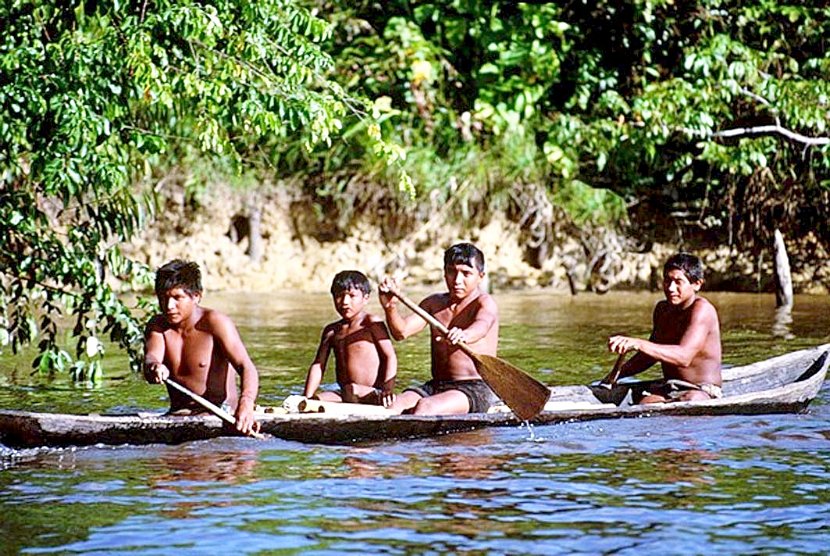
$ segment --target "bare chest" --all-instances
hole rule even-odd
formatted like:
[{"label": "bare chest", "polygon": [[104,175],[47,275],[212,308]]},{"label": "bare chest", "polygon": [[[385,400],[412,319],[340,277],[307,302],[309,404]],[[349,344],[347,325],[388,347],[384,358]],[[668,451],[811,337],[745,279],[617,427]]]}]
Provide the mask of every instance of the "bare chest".
[{"label": "bare chest", "polygon": [[675,344],[679,343],[689,326],[690,320],[690,315],[686,312],[681,313],[667,313],[661,316],[659,320],[656,329],[655,340],[659,343],[666,343]]},{"label": "bare chest", "polygon": [[187,334],[181,334],[176,332],[168,331],[165,335],[165,352],[168,365],[174,373],[181,375],[195,375],[206,373],[213,366],[227,365],[227,361],[212,335],[201,331],[194,331]]},{"label": "bare chest", "polygon": [[374,349],[374,339],[370,329],[363,327],[351,328],[346,325],[337,330],[333,338],[333,344],[336,350],[341,353],[358,352],[369,349]]}]

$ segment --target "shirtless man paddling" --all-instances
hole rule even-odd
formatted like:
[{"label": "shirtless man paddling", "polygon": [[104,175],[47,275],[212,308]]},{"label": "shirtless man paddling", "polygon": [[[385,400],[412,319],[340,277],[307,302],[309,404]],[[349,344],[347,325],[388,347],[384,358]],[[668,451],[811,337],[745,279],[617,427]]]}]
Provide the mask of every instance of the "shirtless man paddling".
[{"label": "shirtless man paddling", "polygon": [[[498,399],[479,375],[471,358],[458,347],[458,342],[465,342],[475,353],[496,356],[499,333],[498,308],[493,298],[481,290],[480,285],[484,277],[484,254],[470,243],[460,243],[446,250],[444,256],[444,277],[448,292],[431,294],[420,303],[421,307],[449,329],[446,338],[439,330],[431,329],[431,367],[432,379],[419,387],[407,389],[397,397],[391,408],[396,411],[423,415],[462,414],[470,412],[486,412]],[[380,300],[385,312],[390,331],[395,339],[402,340],[423,330],[428,324],[419,316],[414,314],[404,317],[398,312],[396,299],[391,292],[397,291],[397,284],[388,277],[380,286]]]},{"label": "shirtless man paddling", "polygon": [[[197,263],[174,260],[159,268],[156,275],[155,290],[162,313],[153,317],[147,325],[145,335],[144,377],[148,382],[159,384],[169,378],[220,407],[224,405],[235,414],[237,430],[245,434],[255,433],[258,427],[254,420],[254,405],[258,390],[258,373],[250,358],[235,326],[229,317],[217,311],[201,307],[202,288],[200,272]],[[205,411],[202,407],[185,395],[168,386],[170,401],[170,413],[190,413]],[[235,377],[237,373],[241,376],[242,394],[238,399]]]},{"label": "shirtless man paddling", "polygon": [[649,340],[617,335],[608,338],[608,349],[621,355],[635,349],[638,353],[620,367],[618,377],[609,375],[601,381],[607,384],[615,382],[618,378],[636,375],[660,361],[665,383],[645,393],[639,403],[656,403],[676,401],[704,400],[721,397],[721,344],[718,314],[714,306],[707,300],[697,295],[703,283],[703,266],[699,258],[687,253],[680,253],[668,259],[663,269],[663,288],[666,299],[658,303],[653,314],[653,330]]}]

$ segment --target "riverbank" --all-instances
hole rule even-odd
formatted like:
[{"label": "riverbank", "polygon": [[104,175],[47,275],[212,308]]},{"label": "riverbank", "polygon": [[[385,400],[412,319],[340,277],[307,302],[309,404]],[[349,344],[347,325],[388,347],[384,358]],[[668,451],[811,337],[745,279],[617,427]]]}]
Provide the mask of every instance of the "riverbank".
[{"label": "riverbank", "polygon": [[[333,274],[344,269],[360,269],[374,279],[391,273],[410,285],[434,285],[440,283],[443,249],[458,241],[472,241],[486,253],[490,286],[495,289],[544,288],[566,292],[605,292],[610,290],[659,289],[662,262],[677,249],[676,245],[650,244],[648,250],[639,248],[640,240],[606,229],[559,230],[543,262],[530,257],[522,227],[500,213],[489,216],[487,223],[470,231],[438,214],[397,241],[386,238],[380,225],[363,218],[349,227],[349,233],[335,240],[325,239],[311,203],[288,198],[277,189],[252,201],[250,194],[220,188],[219,193],[193,206],[181,193],[167,196],[161,210],[140,235],[123,248],[126,254],[154,268],[173,258],[193,259],[202,266],[206,290],[264,292],[282,290],[327,291]],[[771,252],[753,256],[728,247],[708,248],[684,246],[702,256],[707,269],[708,290],[766,292],[773,290],[773,259]],[[826,295],[830,289],[830,265],[827,250],[815,237],[788,239],[795,292]],[[245,226],[245,216],[251,212],[252,202],[256,203],[260,226],[262,253],[257,262],[249,256],[250,236]]]}]

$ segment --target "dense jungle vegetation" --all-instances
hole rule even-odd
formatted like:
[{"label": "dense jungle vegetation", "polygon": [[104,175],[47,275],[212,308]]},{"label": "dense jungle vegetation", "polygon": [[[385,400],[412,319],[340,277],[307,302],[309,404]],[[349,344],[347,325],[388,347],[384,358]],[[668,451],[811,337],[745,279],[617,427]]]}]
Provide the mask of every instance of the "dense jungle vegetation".
[{"label": "dense jungle vegetation", "polygon": [[[691,247],[726,245],[749,251],[766,250],[776,227],[806,252],[830,240],[830,141],[827,129],[830,112],[830,11],[825,2],[772,2],[768,0],[651,0],[526,3],[475,0],[355,2],[294,0],[232,1],[79,1],[11,0],[0,7],[0,228],[0,350],[38,342],[37,370],[71,370],[78,378],[99,374],[105,335],[136,357],[141,346],[142,303],[129,308],[117,294],[123,287],[147,288],[149,270],[122,256],[118,247],[152,218],[167,179],[182,179],[194,204],[217,176],[245,189],[273,179],[313,202],[322,238],[341,238],[359,215],[372,215],[390,238],[404,236],[442,205],[474,226],[501,210],[526,230],[529,257],[541,264],[562,228],[616,227],[637,238],[638,250],[660,241]],[[72,338],[63,338],[57,323],[72,317]]]}]

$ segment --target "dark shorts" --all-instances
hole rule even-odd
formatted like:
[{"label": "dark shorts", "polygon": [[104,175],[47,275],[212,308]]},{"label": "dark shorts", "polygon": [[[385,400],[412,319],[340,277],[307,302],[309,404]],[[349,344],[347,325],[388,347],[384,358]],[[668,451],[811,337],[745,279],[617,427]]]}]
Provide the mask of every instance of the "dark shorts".
[{"label": "dark shorts", "polygon": [[[372,405],[382,405],[382,390],[379,388],[373,388],[373,391],[364,395],[357,403]],[[343,388],[340,384],[336,384],[325,385],[320,388],[320,391],[333,392],[343,398]]]},{"label": "dark shorts", "polygon": [[[368,392],[358,399],[357,403],[369,405],[383,405],[382,400],[382,390],[379,388],[373,388],[371,392]],[[343,399],[343,394],[342,389],[337,389],[336,391]]]},{"label": "dark shorts", "polygon": [[418,394],[422,397],[427,397],[447,391],[454,390],[461,391],[468,399],[470,408],[469,413],[485,413],[494,405],[498,402],[498,398],[482,379],[474,379],[473,380],[453,381],[439,381],[431,380],[420,386],[408,388],[404,391],[412,391]]},{"label": "dark shorts", "polygon": [[721,387],[713,384],[701,384],[699,385],[676,379],[669,379],[651,388],[647,391],[643,391],[643,397],[652,394],[659,395],[669,400],[677,400],[686,392],[694,390],[705,392],[711,399],[717,399],[723,397]]}]

